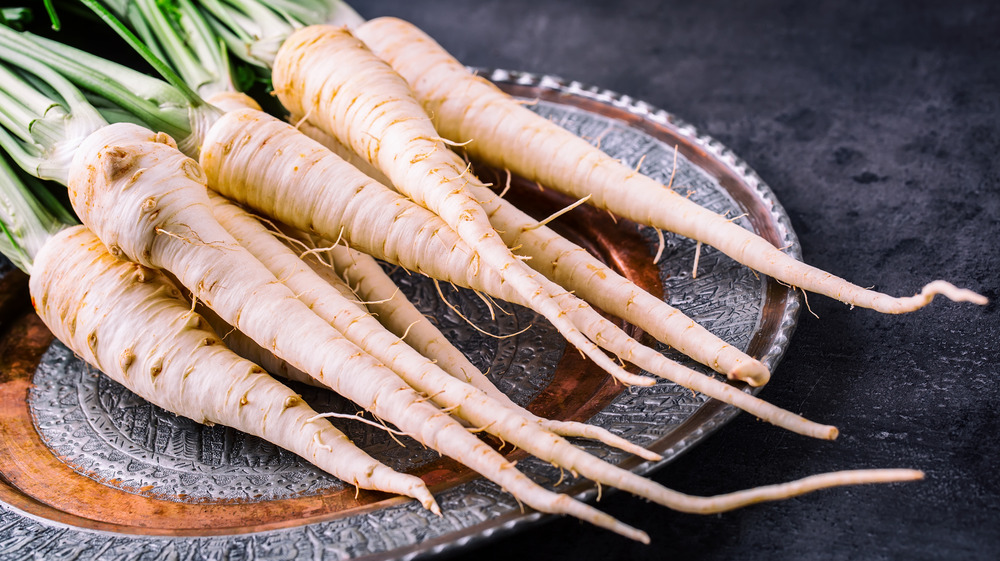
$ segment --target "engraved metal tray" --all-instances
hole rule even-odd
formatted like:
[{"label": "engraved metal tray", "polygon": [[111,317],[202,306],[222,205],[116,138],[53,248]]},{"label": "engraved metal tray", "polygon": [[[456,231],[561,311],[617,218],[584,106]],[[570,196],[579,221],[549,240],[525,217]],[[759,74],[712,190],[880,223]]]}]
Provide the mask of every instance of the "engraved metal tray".
[{"label": "engraved metal tray", "polygon": [[[431,487],[445,513],[438,518],[411,501],[374,492],[358,492],[274,446],[225,427],[206,427],[155,408],[81,362],[53,338],[29,308],[25,277],[4,262],[0,270],[0,559],[42,558],[105,559],[412,559],[450,550],[538,521],[542,515],[526,511],[496,486],[409,440],[403,449],[382,431],[352,420],[338,424],[358,444],[393,467],[420,475]],[[444,305],[426,279],[397,270],[394,275],[407,293],[512,398],[540,415],[593,422],[664,455],[663,463],[649,463],[583,440],[578,445],[609,461],[643,474],[678,456],[737,414],[737,410],[663,381],[652,387],[623,389],[568,348],[551,327],[523,308],[493,318],[477,296],[457,290],[445,296],[476,324],[495,333],[514,333],[531,324],[526,333],[506,339],[485,338]],[[628,97],[547,76],[497,70],[482,72],[544,116],[594,142],[611,155],[663,182],[717,212],[725,213],[798,258],[800,249],[783,210],[760,178],[727,149],[670,114]],[[733,262],[711,248],[702,248],[696,276],[692,274],[696,244],[667,233],[662,258],[653,264],[658,245],[657,233],[589,208],[578,208],[553,226],[726,340],[775,368],[786,348],[801,305],[794,292]],[[559,469],[491,441],[541,485],[589,500],[597,493],[589,482],[562,476]],[[515,197],[533,213],[543,217],[569,202],[537,185],[515,179]],[[355,412],[353,405],[316,389],[296,387],[316,409]],[[705,371],[669,349],[661,349],[678,360]],[[486,180],[503,178],[491,170],[480,170]]]}]

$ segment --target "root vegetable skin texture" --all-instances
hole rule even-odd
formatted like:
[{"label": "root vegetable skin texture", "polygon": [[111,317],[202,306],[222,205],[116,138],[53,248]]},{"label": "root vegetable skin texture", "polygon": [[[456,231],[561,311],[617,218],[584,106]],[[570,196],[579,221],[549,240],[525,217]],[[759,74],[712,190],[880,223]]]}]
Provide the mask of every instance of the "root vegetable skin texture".
[{"label": "root vegetable skin texture", "polygon": [[504,283],[534,310],[548,319],[571,344],[610,373],[624,379],[636,379],[617,366],[595,343],[576,328],[552,297],[566,290],[557,287],[554,292],[537,278],[538,274],[512,254],[493,228],[482,208],[466,189],[467,185],[479,184],[466,165],[439,137],[426,113],[412,95],[405,81],[344,28],[318,25],[298,29],[285,40],[274,61],[272,80],[276,95],[292,114],[306,115],[311,122],[338,139],[383,172],[397,189],[419,205],[440,216],[474,252],[473,271],[490,269],[500,273]]},{"label": "root vegetable skin texture", "polygon": [[519,447],[541,459],[604,484],[628,491],[667,507],[690,512],[709,513],[718,512],[761,501],[779,499],[848,481],[857,483],[911,477],[913,472],[903,471],[884,473],[880,471],[827,475],[800,482],[736,492],[716,497],[693,497],[668,489],[640,476],[597,459],[481,391],[449,375],[383,328],[374,318],[364,313],[316,275],[255,219],[220,197],[213,197],[214,213],[228,230],[321,317],[395,371],[411,386],[472,424]]},{"label": "root vegetable skin texture", "polygon": [[450,375],[384,327],[372,316],[342,295],[289,250],[255,219],[220,197],[213,197],[215,215],[231,234],[290,288],[317,314],[352,341],[400,375],[410,386],[423,393],[439,405],[472,424],[542,458],[607,484],[615,485],[621,474],[609,478],[603,468],[587,469],[576,464],[589,461],[577,459],[581,452],[559,438],[554,445],[546,428],[547,424],[559,427],[566,425],[573,429],[573,436],[593,435],[649,460],[658,460],[661,456],[647,451],[596,427],[577,427],[578,423],[550,423],[529,413],[513,403],[476,371],[489,387],[489,393]]},{"label": "root vegetable skin texture", "polygon": [[[452,376],[471,384],[498,400],[507,402],[509,406],[518,407],[457,349],[447,339],[402,293],[372,256],[338,245],[329,249],[327,253],[336,272],[350,286],[354,287],[360,297],[369,302],[367,306],[384,326],[401,338],[405,335],[405,341],[423,355],[435,361]],[[317,264],[314,269],[320,269],[324,266]]]},{"label": "root vegetable skin texture", "polygon": [[307,406],[297,394],[265,373],[260,367],[233,354],[180,297],[180,291],[159,272],[112,257],[97,237],[82,225],[64,230],[46,244],[36,258],[30,282],[32,300],[39,315],[54,334],[84,360],[144,398],[172,412],[207,424],[218,423],[256,435],[295,453],[350,484],[412,496],[425,501],[433,501],[421,479],[392,471],[352,444],[347,437]]},{"label": "root vegetable skin texture", "polygon": [[559,285],[564,287],[591,304],[640,328],[655,338],[703,364],[725,374],[731,379],[743,380],[754,386],[764,385],[770,379],[770,372],[762,363],[722,340],[675,308],[645,291],[592,256],[589,252],[557,234],[546,226],[536,227],[537,222],[488,189],[472,187],[471,192],[480,199],[495,228],[502,233],[505,242],[532,257],[531,266]]},{"label": "root vegetable skin texture", "polygon": [[952,300],[986,304],[985,297],[940,280],[928,284],[915,296],[898,298],[862,288],[836,276],[800,262],[778,250],[768,242],[719,215],[705,209],[601,152],[589,143],[528,110],[486,80],[471,73],[423,32],[406,22],[392,18],[378,18],[358,27],[354,33],[407,80],[441,134],[455,142],[473,141],[464,148],[473,156],[498,168],[506,169],[578,198],[590,195],[589,203],[636,222],[667,230],[715,247],[737,261],[788,284],[850,304],[892,314],[909,312],[927,305],[938,293]]},{"label": "root vegetable skin texture", "polygon": [[[409,269],[465,286],[476,285],[478,277],[490,277],[502,290],[501,298],[516,300],[536,310],[537,298],[524,298],[493,269],[478,266],[476,256],[439,217],[367,176],[291,126],[265,114],[250,110],[239,110],[223,115],[205,136],[200,155],[200,161],[213,189],[225,196],[298,229],[327,238],[336,239],[342,235],[351,246]],[[605,370],[624,383],[635,385],[651,385],[652,379],[630,373],[612,360],[573,327],[572,331],[592,351],[588,355]],[[545,298],[547,306],[559,307],[549,298]],[[546,280],[530,279],[541,287]],[[569,321],[560,316],[559,322],[566,325]]]},{"label": "root vegetable skin texture", "polygon": [[[170,270],[196,297],[214,310],[220,317],[287,362],[426,445],[453,458],[496,483],[529,506],[544,512],[570,515],[648,544],[647,535],[573,498],[545,490],[517,470],[500,455],[446,413],[428,403],[394,373],[347,340],[316,315],[233,239],[215,220],[210,207],[203,174],[196,162],[179,153],[170,138],[124,122],[106,127],[84,139],[71,165],[70,199],[84,223],[89,222],[114,253]],[[416,496],[428,510],[440,512],[429,494]]]},{"label": "root vegetable skin texture", "polygon": [[[470,249],[436,216],[371,179],[289,125],[271,117],[252,111],[235,111],[222,116],[206,137],[201,151],[201,162],[212,186],[225,196],[247,205],[290,226],[325,237],[336,237],[341,234],[352,247],[406,268],[530,307],[494,271],[484,268],[476,272]],[[594,337],[614,344],[622,358],[700,392],[749,411],[757,417],[802,434],[828,439],[836,437],[836,428],[813,423],[725,384],[673,363],[653,350],[638,344],[588,306],[577,303],[566,314],[579,318]],[[649,378],[628,373],[618,367],[620,379],[648,384]]]},{"label": "root vegetable skin texture", "polygon": [[[336,274],[341,274],[356,287],[359,295],[368,302],[366,306],[378,319],[379,323],[443,371],[477,389],[494,401],[544,429],[561,436],[593,439],[651,461],[659,461],[662,457],[602,428],[580,422],[562,421],[538,417],[515,403],[502,392],[457,349],[446,338],[398,289],[394,283],[371,256],[338,245],[327,250],[337,273],[314,259],[307,262],[320,278],[333,286],[340,284],[349,285]],[[506,436],[500,435],[505,439],[517,444]]]},{"label": "root vegetable skin texture", "polygon": [[[743,380],[755,386],[764,385],[771,375],[763,364],[720,339],[675,308],[648,293],[601,262],[584,249],[564,238],[546,226],[539,227],[536,221],[485,187],[470,185],[469,189],[485,210],[492,225],[509,247],[520,247],[519,251],[531,257],[529,265],[552,281],[586,301],[640,328],[662,342],[733,379]],[[386,178],[334,138],[308,123],[299,122],[300,130],[377,181],[388,182]]]}]

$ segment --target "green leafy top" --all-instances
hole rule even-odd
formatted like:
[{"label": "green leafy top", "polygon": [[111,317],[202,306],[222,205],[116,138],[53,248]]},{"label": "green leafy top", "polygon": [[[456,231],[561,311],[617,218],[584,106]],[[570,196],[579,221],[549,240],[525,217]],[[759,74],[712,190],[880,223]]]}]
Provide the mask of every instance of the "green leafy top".
[{"label": "green leafy top", "polygon": [[[172,79],[179,87],[52,40],[0,26],[0,121],[0,145],[19,166],[35,176],[65,183],[73,151],[86,136],[110,122],[125,121],[138,122],[152,129],[168,133],[191,153],[200,143],[200,135],[219,114],[218,110],[207,104],[175,74]],[[109,13],[109,22],[124,29]],[[158,66],[170,73],[167,65],[159,61]]]},{"label": "green leafy top", "polygon": [[251,64],[269,69],[282,43],[297,28],[308,25],[321,24],[355,27],[364,21],[348,4],[338,0],[193,0],[204,10],[212,16],[209,21],[219,38],[227,44],[233,55]]},{"label": "green leafy top", "polygon": [[0,252],[6,256],[20,269],[30,274],[35,255],[52,235],[69,225],[76,223],[75,217],[38,181],[21,175],[10,165],[6,158],[0,157]]}]

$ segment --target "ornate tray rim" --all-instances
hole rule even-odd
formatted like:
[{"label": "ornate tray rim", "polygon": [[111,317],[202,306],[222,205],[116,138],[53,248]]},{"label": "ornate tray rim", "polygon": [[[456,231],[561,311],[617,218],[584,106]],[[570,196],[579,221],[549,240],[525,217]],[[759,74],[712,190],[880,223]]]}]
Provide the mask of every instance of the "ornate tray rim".
[{"label": "ornate tray rim", "polygon": [[[741,159],[721,143],[669,112],[623,94],[550,75],[499,69],[471,68],[477,73],[500,85],[529,87],[562,95],[579,97],[624,110],[642,120],[671,129],[673,133],[688,140],[725,169],[740,179],[755,198],[765,206],[778,236],[784,243],[785,252],[801,260],[801,248],[788,216],[767,184]],[[421,559],[447,552],[454,552],[473,544],[478,544],[553,517],[537,512],[502,516],[485,523],[485,527],[473,532],[474,525],[456,531],[457,536],[446,535],[412,545],[355,558],[372,560]],[[658,462],[633,463],[625,467],[637,473],[645,475],[673,460],[720,428],[741,411],[712,399],[700,408],[698,423],[693,427],[690,418],[674,432],[687,431],[672,445],[661,452],[665,459]],[[81,535],[102,535],[112,539],[146,539],[166,543],[176,539],[221,539],[285,533],[287,529],[219,535],[203,538],[175,537],[137,532],[126,534],[80,527],[32,514],[0,500],[0,516],[5,511],[11,515],[33,521],[50,530],[65,544],[69,533],[77,532]],[[801,297],[793,291],[788,297],[779,323],[772,334],[773,344],[764,351],[761,360],[772,371],[786,351],[801,308]],[[593,485],[573,496],[581,500],[593,500],[599,492]],[[761,388],[744,388],[755,395]],[[0,553],[0,560],[8,557]]]}]

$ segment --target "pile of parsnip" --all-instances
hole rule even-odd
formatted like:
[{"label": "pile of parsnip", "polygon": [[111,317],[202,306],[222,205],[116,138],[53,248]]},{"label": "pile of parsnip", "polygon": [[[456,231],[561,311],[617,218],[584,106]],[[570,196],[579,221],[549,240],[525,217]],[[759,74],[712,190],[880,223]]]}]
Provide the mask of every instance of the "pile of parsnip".
[{"label": "pile of parsnip", "polygon": [[[389,17],[365,23],[340,2],[85,1],[138,44],[169,84],[37,36],[0,28],[0,104],[4,129],[0,143],[9,157],[30,175],[64,184],[81,226],[49,218],[18,230],[18,219],[46,215],[23,188],[26,212],[0,211],[17,263],[31,274],[32,304],[51,330],[80,356],[145,399],[201,422],[222,423],[268,439],[355,486],[411,496],[438,513],[434,498],[420,479],[388,468],[366,454],[268,372],[328,387],[425,445],[472,468],[533,509],[573,516],[646,543],[649,536],[573,498],[543,489],[477,435],[486,432],[573,473],[681,511],[712,513],[837,485],[911,480],[923,475],[908,469],[845,471],[713,497],[689,497],[603,461],[563,437],[592,438],[653,461],[659,457],[599,427],[537,417],[510,401],[401,295],[375,259],[530,309],[547,319],[573,346],[625,385],[651,385],[656,380],[626,371],[630,364],[801,434],[833,440],[837,429],[810,421],[674,362],[633,338],[594,308],[618,317],[727,377],[759,386],[770,378],[764,365],[714,335],[507,201],[503,186],[481,183],[463,156],[515,174],[635,222],[689,237],[786,284],[889,314],[917,310],[939,293],[955,301],[985,302],[976,294],[936,280],[914,296],[894,299],[796,261],[763,239],[631,169],[529,110],[462,66],[412,25]],[[262,112],[254,101],[238,92],[230,75],[230,55],[257,67],[291,117],[286,121]],[[18,236],[29,229],[39,233],[31,244]]]}]

